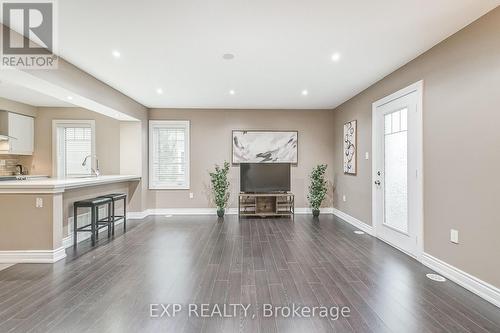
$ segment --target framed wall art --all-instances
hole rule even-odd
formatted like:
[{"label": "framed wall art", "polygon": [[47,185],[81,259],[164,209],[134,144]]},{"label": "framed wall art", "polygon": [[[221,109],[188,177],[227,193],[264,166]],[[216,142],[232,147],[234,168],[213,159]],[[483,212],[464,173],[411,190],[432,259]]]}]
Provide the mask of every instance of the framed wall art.
[{"label": "framed wall art", "polygon": [[245,163],[286,163],[297,164],[298,160],[298,131],[237,130],[232,130],[232,161],[234,164]]},{"label": "framed wall art", "polygon": [[356,175],[357,169],[357,121],[353,120],[344,124],[343,132],[344,144],[343,154],[344,166],[344,174]]}]

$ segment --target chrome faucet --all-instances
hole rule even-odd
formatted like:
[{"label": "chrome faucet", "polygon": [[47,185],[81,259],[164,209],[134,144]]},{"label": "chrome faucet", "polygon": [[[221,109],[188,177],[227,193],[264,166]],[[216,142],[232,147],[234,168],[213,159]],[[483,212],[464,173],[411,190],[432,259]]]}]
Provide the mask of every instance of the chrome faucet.
[{"label": "chrome faucet", "polygon": [[[91,167],[91,171],[93,176],[98,177],[100,175],[99,164],[99,160],[95,154],[94,156],[96,160],[96,169],[95,169]],[[87,155],[82,163],[82,166],[86,166],[88,158],[90,157],[91,159],[92,155]]]},{"label": "chrome faucet", "polygon": [[24,170],[23,165],[19,164],[17,164],[16,166],[16,170],[17,168],[16,174],[20,175],[24,175],[25,173],[25,168]]}]

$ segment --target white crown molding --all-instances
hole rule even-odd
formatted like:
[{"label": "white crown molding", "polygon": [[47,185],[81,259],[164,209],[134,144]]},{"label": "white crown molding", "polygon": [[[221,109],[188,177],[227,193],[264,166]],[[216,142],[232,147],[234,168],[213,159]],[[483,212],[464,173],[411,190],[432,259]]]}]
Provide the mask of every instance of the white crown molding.
[{"label": "white crown molding", "polygon": [[350,224],[355,227],[361,230],[370,235],[375,236],[374,233],[373,227],[365,223],[360,220],[353,217],[335,208],[332,208],[332,213],[336,216]]},{"label": "white crown molding", "polygon": [[422,264],[428,267],[475,294],[498,307],[500,307],[500,289],[447,263],[429,254],[424,252],[422,260]]},{"label": "white crown molding", "polygon": [[54,263],[65,258],[66,256],[65,247],[61,247],[54,250],[37,250],[15,251],[0,251],[0,263]]}]

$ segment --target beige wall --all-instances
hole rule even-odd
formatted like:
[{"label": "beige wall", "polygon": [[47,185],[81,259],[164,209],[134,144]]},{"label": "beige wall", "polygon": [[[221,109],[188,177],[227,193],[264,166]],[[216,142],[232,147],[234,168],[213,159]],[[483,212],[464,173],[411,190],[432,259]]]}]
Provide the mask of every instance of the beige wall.
[{"label": "beige wall", "polygon": [[144,210],[146,206],[148,163],[148,131],[147,113],[146,112],[141,122],[121,122],[120,127],[120,174],[138,175],[142,177],[143,181],[134,185],[134,189],[130,194],[129,208],[131,212],[140,212]]},{"label": "beige wall", "polygon": [[95,120],[96,142],[96,153],[100,162],[100,169],[103,174],[120,174],[120,121],[102,115],[91,111],[80,108],[59,108],[39,107],[35,121],[35,150],[30,168],[32,174],[52,175],[52,120],[61,119],[67,119],[78,120],[82,119],[89,120]]},{"label": "beige wall", "polygon": [[[364,160],[364,152],[371,152],[371,115],[373,102],[419,80],[424,79],[424,239],[426,252],[500,288],[500,266],[490,262],[500,251],[500,242],[496,239],[500,233],[498,208],[500,204],[500,152],[500,93],[500,7],[435,47],[334,110],[334,133],[335,207],[371,225],[371,160]],[[353,119],[358,119],[359,138],[358,147],[359,173],[355,177],[342,175],[342,123]],[[460,231],[460,244],[456,245],[449,241],[451,227]],[[340,201],[342,194],[347,194],[347,203]]]},{"label": "beige wall", "polygon": [[[130,200],[139,185],[139,182],[122,182],[74,189],[68,189],[62,193],[52,194],[35,193],[31,194],[0,194],[0,223],[1,227],[0,238],[0,251],[29,250],[50,250],[60,248],[64,237],[68,236],[68,219],[73,216],[73,202],[111,193],[126,193]],[[116,205],[116,214],[121,215],[124,204],[120,200]],[[37,198],[43,198],[43,208],[35,208],[35,202]],[[89,209],[83,208],[78,210],[79,215],[89,213]],[[101,217],[105,217],[105,209],[103,209]]]},{"label": "beige wall", "polygon": [[0,97],[0,110],[3,110],[25,115],[33,117],[35,117],[37,113],[37,108],[33,106]]},{"label": "beige wall", "polygon": [[[52,201],[54,197],[52,194],[0,194],[0,222],[1,226],[0,239],[0,251],[29,250],[49,250],[53,249],[54,238],[53,231],[53,206]],[[35,208],[35,200],[38,197],[43,199],[43,208]]]},{"label": "beige wall", "polygon": [[120,122],[120,135],[119,139],[120,143],[120,173],[128,175],[142,175],[142,155],[137,153],[142,151],[141,143],[142,133],[142,127],[140,122]]},{"label": "beige wall", "polygon": [[[309,173],[315,164],[326,163],[332,168],[332,152],[333,132],[331,126],[333,119],[332,110],[200,110],[152,109],[150,113],[150,119],[191,120],[190,140],[191,153],[190,174],[191,190],[163,190],[149,191],[147,208],[196,208],[215,207],[210,203],[209,182],[209,177],[208,173],[216,163],[221,164],[225,161],[231,162],[231,133],[233,129],[265,129],[298,130],[299,134],[298,143],[298,165],[292,168],[292,191],[296,196],[296,207],[308,207],[306,197]],[[236,195],[239,191],[239,166],[231,166],[232,197],[230,201],[232,207],[236,207]],[[194,193],[194,199],[189,199],[189,192]],[[325,205],[331,207],[331,203],[325,201]]]}]

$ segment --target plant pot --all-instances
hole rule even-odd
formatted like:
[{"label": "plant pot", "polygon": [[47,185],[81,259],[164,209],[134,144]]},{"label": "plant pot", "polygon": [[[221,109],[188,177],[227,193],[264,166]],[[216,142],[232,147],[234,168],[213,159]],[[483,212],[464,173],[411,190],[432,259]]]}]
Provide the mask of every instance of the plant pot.
[{"label": "plant pot", "polygon": [[224,217],[225,210],[223,207],[222,209],[218,209],[217,212],[217,216],[222,218],[223,217]]},{"label": "plant pot", "polygon": [[313,209],[312,211],[313,217],[318,217],[320,214],[320,210],[318,209]]}]

